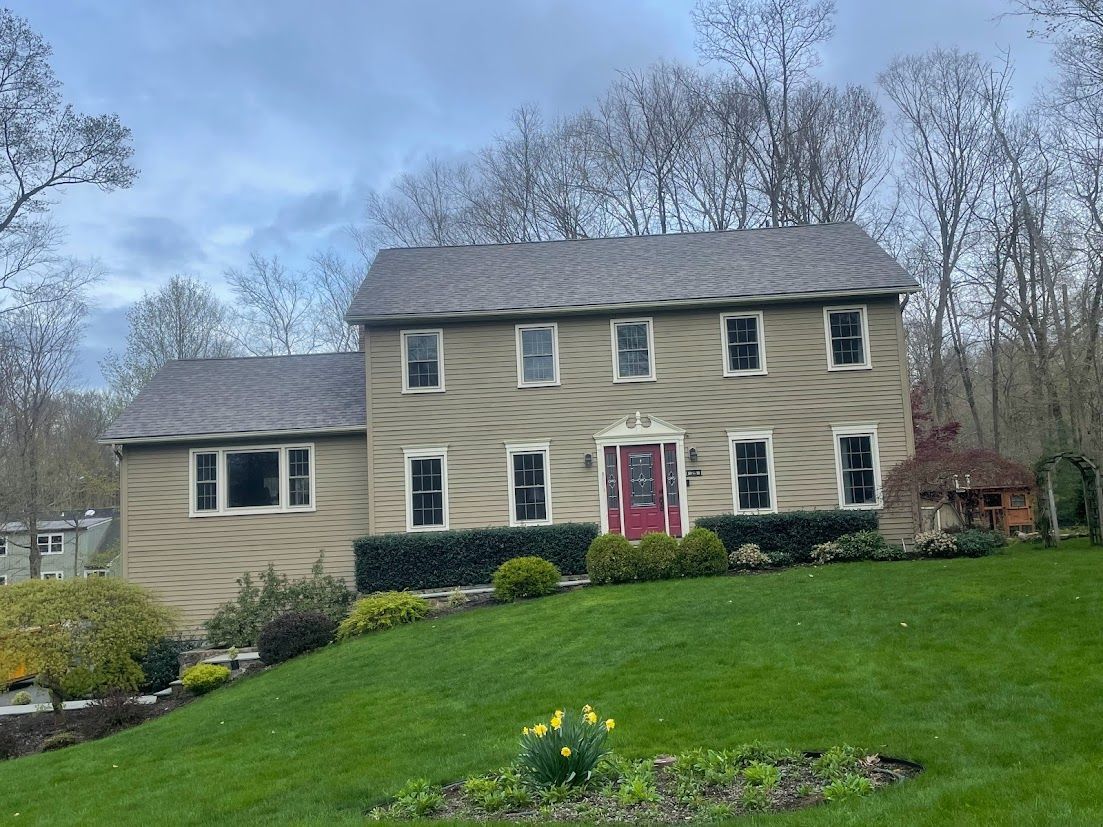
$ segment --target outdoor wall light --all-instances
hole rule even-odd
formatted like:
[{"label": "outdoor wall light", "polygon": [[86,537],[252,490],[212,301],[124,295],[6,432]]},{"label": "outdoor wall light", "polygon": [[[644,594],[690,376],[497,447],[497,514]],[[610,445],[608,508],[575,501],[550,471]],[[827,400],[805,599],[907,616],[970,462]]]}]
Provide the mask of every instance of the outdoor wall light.
[{"label": "outdoor wall light", "polygon": [[689,450],[689,461],[695,463],[698,459],[698,453],[696,447],[691,447]]},{"label": "outdoor wall light", "polygon": [[590,453],[586,453],[584,456],[584,465],[588,468],[592,467],[593,463],[593,455]]}]

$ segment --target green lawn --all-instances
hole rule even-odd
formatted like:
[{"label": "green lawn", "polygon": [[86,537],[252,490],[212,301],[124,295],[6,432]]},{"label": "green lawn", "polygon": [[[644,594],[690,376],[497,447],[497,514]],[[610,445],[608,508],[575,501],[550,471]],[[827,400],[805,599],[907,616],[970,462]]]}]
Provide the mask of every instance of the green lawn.
[{"label": "green lawn", "polygon": [[244,822],[351,822],[411,776],[445,782],[498,767],[512,759],[519,727],[561,705],[593,704],[618,720],[613,746],[634,757],[699,746],[728,747],[755,739],[781,746],[812,748],[847,742],[922,762],[928,768],[921,778],[859,801],[759,820],[798,824],[882,824],[1103,823],[1103,550],[1089,550],[1082,541],[1056,551],[1022,548],[979,560],[843,564],[764,575],[596,588],[520,604],[473,611],[376,635],[303,658],[208,696],[167,717],[105,740],[56,753],[0,764],[0,823],[129,824]]}]

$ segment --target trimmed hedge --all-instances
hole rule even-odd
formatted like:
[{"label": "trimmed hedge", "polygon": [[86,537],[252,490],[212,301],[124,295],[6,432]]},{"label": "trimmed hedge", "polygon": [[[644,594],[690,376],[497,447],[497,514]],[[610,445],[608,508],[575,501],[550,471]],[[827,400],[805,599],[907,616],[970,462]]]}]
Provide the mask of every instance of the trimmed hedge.
[{"label": "trimmed hedge", "polygon": [[757,515],[723,515],[699,518],[694,523],[699,527],[710,529],[718,535],[729,553],[736,551],[742,545],[752,543],[758,545],[775,565],[783,565],[813,562],[812,548],[816,545],[834,540],[843,535],[876,529],[878,525],[878,511],[833,509],[820,511],[798,511]]},{"label": "trimmed hedge", "polygon": [[424,533],[389,534],[361,537],[353,542],[357,590],[361,592],[410,589],[424,589],[490,583],[495,570],[506,561],[519,556],[538,556],[552,563],[564,574],[585,574],[587,549],[599,532],[596,524],[565,523],[546,526],[491,528]]}]

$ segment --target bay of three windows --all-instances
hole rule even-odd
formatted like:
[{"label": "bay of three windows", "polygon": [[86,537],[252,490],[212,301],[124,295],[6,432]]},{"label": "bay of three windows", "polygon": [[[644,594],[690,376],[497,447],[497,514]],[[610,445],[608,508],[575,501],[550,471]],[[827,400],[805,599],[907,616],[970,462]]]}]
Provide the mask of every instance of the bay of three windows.
[{"label": "bay of three windows", "polygon": [[[764,320],[762,311],[721,314],[723,376],[763,375],[767,373]],[[611,353],[614,383],[643,382],[656,380],[653,318],[610,320]],[[833,371],[866,369],[870,367],[866,307],[861,305],[852,307],[824,307],[824,325],[828,369]],[[554,323],[518,324],[515,329],[518,388],[555,386],[560,384],[558,325]],[[443,329],[402,331],[401,336],[402,357],[402,388],[405,393],[441,392],[445,391]]]},{"label": "bay of three windows", "polygon": [[314,468],[313,445],[301,445],[212,448],[191,450],[192,499],[191,510],[193,517],[235,513],[253,513],[314,510]]}]

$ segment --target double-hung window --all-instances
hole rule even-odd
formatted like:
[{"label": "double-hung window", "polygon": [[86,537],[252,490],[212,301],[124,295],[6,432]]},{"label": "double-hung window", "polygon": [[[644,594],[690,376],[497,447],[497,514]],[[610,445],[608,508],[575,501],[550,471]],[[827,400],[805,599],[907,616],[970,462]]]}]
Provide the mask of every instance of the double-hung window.
[{"label": "double-hung window", "polygon": [[557,326],[554,322],[545,324],[525,324],[516,326],[517,363],[518,371],[518,387],[554,386],[560,384]]},{"label": "double-hung window", "polygon": [[507,466],[510,500],[510,524],[515,526],[548,524],[552,522],[550,485],[549,442],[522,445],[506,445]]},{"label": "double-hung window", "polygon": [[443,392],[445,388],[443,342],[443,331],[439,329],[431,330],[407,330],[401,332],[402,364],[402,393]]},{"label": "double-hung window", "polygon": [[58,555],[63,553],[64,547],[64,537],[62,533],[37,534],[37,546],[38,550],[41,555]]},{"label": "double-hung window", "polygon": [[850,307],[825,307],[824,312],[824,319],[827,350],[828,368],[835,371],[867,369],[871,367],[866,306],[862,305]]},{"label": "double-hung window", "polygon": [[766,374],[765,345],[762,312],[727,314],[721,315],[721,331],[723,340],[724,376],[760,375]]},{"label": "double-hung window", "polygon": [[4,537],[0,537],[0,556],[7,556],[7,539]]},{"label": "double-hung window", "polygon": [[754,513],[773,512],[777,510],[771,430],[759,431],[728,431],[733,491],[733,506],[735,513]]},{"label": "double-hung window", "polygon": [[881,484],[876,425],[838,426],[832,428],[838,481],[840,508],[879,508],[881,504]]},{"label": "double-hung window", "polygon": [[64,573],[61,571],[42,571],[40,574],[40,579],[45,580],[64,580]]},{"label": "double-hung window", "polygon": [[314,446],[308,445],[232,447],[213,449],[198,449],[191,451],[191,516],[308,511],[314,510]]},{"label": "double-hung window", "polygon": [[448,528],[448,486],[447,449],[442,447],[404,449],[407,531],[421,531],[444,530]]},{"label": "double-hung window", "polygon": [[653,324],[650,319],[611,320],[612,355],[614,383],[628,382],[654,381],[656,377],[654,359],[654,347]]}]

